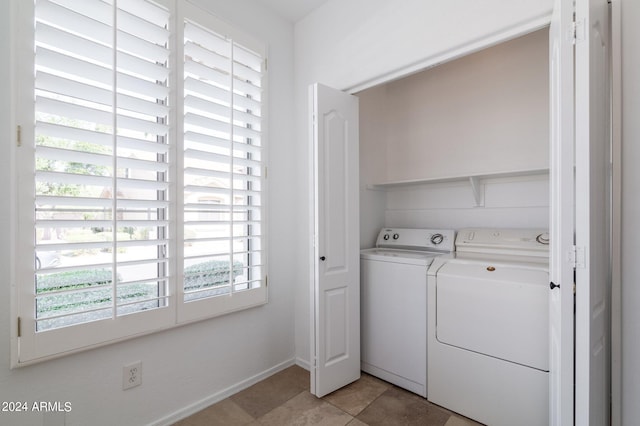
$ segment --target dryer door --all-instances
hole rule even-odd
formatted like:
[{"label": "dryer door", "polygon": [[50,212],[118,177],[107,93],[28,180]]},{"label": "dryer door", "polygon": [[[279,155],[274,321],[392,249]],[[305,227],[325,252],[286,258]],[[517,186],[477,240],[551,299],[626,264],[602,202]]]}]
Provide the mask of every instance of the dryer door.
[{"label": "dryer door", "polygon": [[501,264],[448,262],[437,273],[436,296],[436,337],[442,343],[546,371],[549,371],[548,335],[549,331],[548,311],[548,272],[544,269]]}]

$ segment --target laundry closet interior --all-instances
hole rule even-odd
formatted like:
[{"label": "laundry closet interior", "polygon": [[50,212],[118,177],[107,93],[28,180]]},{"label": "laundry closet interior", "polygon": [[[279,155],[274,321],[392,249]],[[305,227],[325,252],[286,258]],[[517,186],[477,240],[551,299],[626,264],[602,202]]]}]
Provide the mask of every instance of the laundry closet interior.
[{"label": "laundry closet interior", "polygon": [[360,248],[373,247],[381,227],[432,228],[493,227],[504,228],[549,228],[549,66],[548,28],[544,28],[446,62],[417,73],[358,92],[359,103],[360,203]]},{"label": "laundry closet interior", "polygon": [[[415,74],[359,93],[360,167],[360,248],[377,247],[381,248],[361,251],[361,332],[362,370],[416,393],[440,405],[486,424],[544,424],[548,421],[549,321],[548,287],[549,199],[549,96],[548,29],[539,30]],[[435,257],[419,264],[412,259],[433,249]],[[453,247],[456,229],[457,260],[445,260]],[[418,250],[410,254],[392,248]],[[513,409],[502,411],[500,401]],[[526,228],[511,233],[504,228]],[[521,256],[520,263],[513,263],[515,254]],[[415,238],[424,228],[425,236]]]}]

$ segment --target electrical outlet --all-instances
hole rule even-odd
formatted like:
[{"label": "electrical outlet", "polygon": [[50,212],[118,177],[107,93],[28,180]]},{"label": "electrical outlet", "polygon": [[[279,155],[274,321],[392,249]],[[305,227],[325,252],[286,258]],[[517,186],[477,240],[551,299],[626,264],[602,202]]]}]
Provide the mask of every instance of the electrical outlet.
[{"label": "electrical outlet", "polygon": [[143,362],[139,361],[134,363],[127,365],[123,367],[123,391],[128,389],[142,384],[142,363]]}]

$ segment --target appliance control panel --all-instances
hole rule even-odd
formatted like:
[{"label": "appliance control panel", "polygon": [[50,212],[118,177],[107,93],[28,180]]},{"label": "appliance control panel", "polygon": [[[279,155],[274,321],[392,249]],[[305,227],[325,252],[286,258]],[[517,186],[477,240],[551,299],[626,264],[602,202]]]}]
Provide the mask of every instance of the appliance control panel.
[{"label": "appliance control panel", "polygon": [[549,232],[545,229],[504,229],[482,228],[459,229],[455,243],[457,252],[500,253],[518,255],[541,256],[547,256],[549,249]]},{"label": "appliance control panel", "polygon": [[383,248],[390,248],[421,251],[427,251],[450,252],[454,250],[455,236],[455,231],[447,229],[425,229],[403,228],[383,228],[379,234],[376,243],[376,247]]}]

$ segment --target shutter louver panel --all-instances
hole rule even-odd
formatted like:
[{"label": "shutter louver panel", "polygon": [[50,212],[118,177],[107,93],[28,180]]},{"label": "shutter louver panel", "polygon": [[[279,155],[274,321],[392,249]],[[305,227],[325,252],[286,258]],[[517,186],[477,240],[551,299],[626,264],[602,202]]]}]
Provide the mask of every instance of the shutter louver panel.
[{"label": "shutter louver panel", "polygon": [[19,76],[15,110],[22,147],[16,150],[17,218],[16,304],[22,329],[17,344],[17,364],[22,365],[263,304],[267,301],[265,165],[265,45],[185,0],[26,0],[18,9],[20,36],[16,45],[30,51],[18,54]]},{"label": "shutter louver panel", "polygon": [[146,0],[119,0],[117,12],[113,2],[94,0],[37,0],[35,8],[36,22],[35,41],[36,137],[35,210],[36,277],[35,302],[37,332],[166,307],[168,302],[169,252],[169,146],[168,105],[169,12]]},{"label": "shutter louver panel", "polygon": [[232,296],[239,292],[263,287],[261,220],[261,115],[262,57],[239,46],[231,39],[210,31],[187,19],[184,23],[184,115],[184,261],[183,286],[185,302],[215,298],[220,295]]}]

